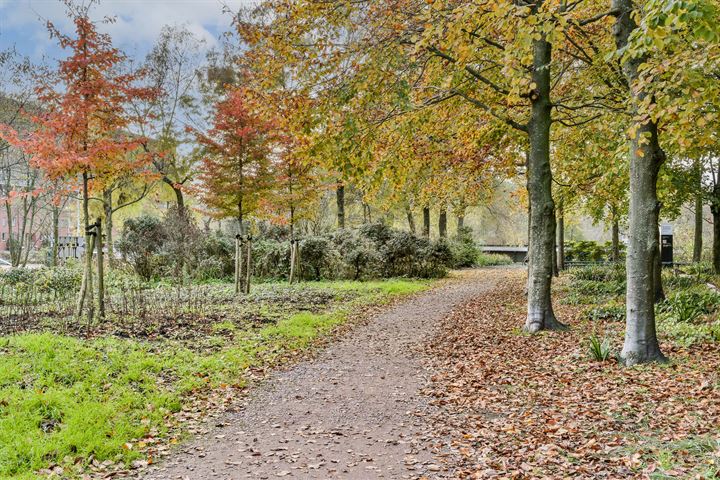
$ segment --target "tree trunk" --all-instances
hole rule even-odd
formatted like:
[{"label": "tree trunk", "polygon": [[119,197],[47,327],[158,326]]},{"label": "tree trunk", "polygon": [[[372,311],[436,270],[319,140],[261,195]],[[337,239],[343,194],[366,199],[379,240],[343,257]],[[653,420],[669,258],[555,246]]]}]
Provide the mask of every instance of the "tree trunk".
[{"label": "tree trunk", "polygon": [[620,252],[619,229],[619,221],[616,214],[613,214],[612,231],[612,242],[611,240],[612,248],[612,260],[615,264],[620,261]]},{"label": "tree trunk", "polygon": [[416,226],[414,217],[411,209],[409,205],[406,205],[405,208],[408,224],[410,231],[412,234],[416,234]]},{"label": "tree trunk", "polygon": [[182,189],[174,182],[169,178],[165,176],[161,179],[165,183],[172,189],[175,195],[176,199],[176,205],[180,214],[183,214],[185,211],[185,206],[184,195]]},{"label": "tree trunk", "polygon": [[112,190],[105,190],[103,193],[103,207],[104,205],[106,241],[108,256],[108,264],[110,268],[114,268],[115,266],[114,246],[113,233],[113,215],[114,213],[112,203]]},{"label": "tree trunk", "polygon": [[336,192],[337,216],[337,222],[338,228],[343,229],[345,228],[345,186],[341,184],[337,187]]},{"label": "tree trunk", "polygon": [[564,239],[565,230],[564,217],[564,212],[562,206],[559,210],[558,209],[559,214],[557,222],[557,267],[558,271],[563,271],[565,268],[565,262]]},{"label": "tree trunk", "polygon": [[[655,264],[653,274],[654,296],[654,300],[656,304],[657,304],[665,300],[665,295],[662,283],[662,264],[661,251],[658,245],[655,255]],[[659,237],[659,233],[657,243],[660,244]]]},{"label": "tree trunk", "polygon": [[96,222],[96,234],[97,256],[98,291],[98,310],[99,318],[104,319],[105,317],[105,300],[104,277],[104,258],[103,249],[102,226],[102,221],[99,217]]},{"label": "tree trunk", "polygon": [[235,293],[238,294],[243,290],[242,285],[243,253],[243,225],[242,202],[240,202],[238,206],[238,212],[239,232],[235,237],[235,270],[234,281]]},{"label": "tree trunk", "polygon": [[457,218],[457,230],[458,232],[464,228],[464,222],[465,218],[464,215],[458,215]]},{"label": "tree trunk", "polygon": [[693,262],[700,262],[702,259],[703,237],[703,199],[702,195],[699,191],[695,197],[694,239],[693,250]]},{"label": "tree trunk", "polygon": [[[625,341],[620,357],[628,365],[665,360],[658,343],[656,331],[654,306],[655,300],[655,273],[659,248],[657,181],[659,170],[665,156],[659,145],[657,125],[653,121],[637,122],[633,125],[635,131],[629,142],[630,184],[629,239],[627,254],[627,307]],[[624,52],[628,45],[629,39],[637,25],[632,17],[634,8],[632,0],[612,0],[612,9],[617,12],[613,32],[617,49]],[[628,86],[634,115],[647,94],[635,88],[639,66],[647,59],[641,57],[626,59],[621,66]]]},{"label": "tree trunk", "polygon": [[89,182],[87,172],[82,173],[82,225],[84,226],[85,238],[84,265],[83,275],[80,290],[78,296],[76,310],[76,317],[80,320],[84,308],[87,307],[88,326],[92,323],[94,316],[93,283],[92,279],[93,275],[93,267],[92,263],[94,246],[94,236],[89,223]]},{"label": "tree trunk", "polygon": [[440,238],[447,238],[447,212],[444,208],[439,212],[438,223],[438,229]]},{"label": "tree trunk", "polygon": [[555,207],[552,196],[552,180],[550,164],[550,133],[551,123],[550,78],[551,44],[543,37],[533,41],[533,66],[532,79],[537,88],[531,93],[532,107],[532,116],[528,126],[530,148],[528,158],[528,188],[530,208],[528,282],[528,311],[525,330],[533,334],[541,330],[565,329],[566,327],[556,319],[552,306],[551,291],[553,272],[553,255],[555,240]]},{"label": "tree trunk", "polygon": [[252,238],[248,234],[247,241],[247,253],[246,270],[245,287],[245,294],[250,294],[250,289],[252,270]]},{"label": "tree trunk", "polygon": [[715,195],[715,202],[712,207],[713,227],[713,269],[716,274],[720,274],[720,189],[716,188],[717,191]]},{"label": "tree trunk", "polygon": [[424,207],[423,210],[423,235],[427,238],[431,237],[430,236],[430,208],[428,207]]},{"label": "tree trunk", "polygon": [[54,267],[58,265],[59,249],[59,224],[60,220],[61,210],[59,206],[52,206],[52,225],[53,245],[51,255],[51,266]]}]

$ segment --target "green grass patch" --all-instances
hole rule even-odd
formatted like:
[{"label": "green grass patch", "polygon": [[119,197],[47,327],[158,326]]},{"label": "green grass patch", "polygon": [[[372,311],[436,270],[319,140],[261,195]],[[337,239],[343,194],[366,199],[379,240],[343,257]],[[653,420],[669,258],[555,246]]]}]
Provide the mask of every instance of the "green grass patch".
[{"label": "green grass patch", "polygon": [[193,349],[193,345],[174,340],[146,341],[104,337],[87,340],[46,332],[0,337],[0,478],[32,478],[34,472],[53,465],[63,465],[67,477],[79,476],[90,459],[126,464],[145,456],[147,452],[128,446],[149,437],[161,438],[179,434],[172,415],[188,403],[194,392],[207,390],[224,385],[243,385],[247,367],[272,364],[275,359],[289,352],[309,348],[318,337],[327,334],[350,317],[356,307],[422,291],[430,286],[430,282],[399,279],[373,282],[320,282],[295,286],[266,284],[259,289],[271,291],[257,306],[258,310],[269,308],[275,299],[293,291],[312,297],[319,291],[340,298],[323,311],[294,311],[285,305],[282,318],[271,324],[241,328],[228,318],[218,320],[211,328],[203,349]]}]

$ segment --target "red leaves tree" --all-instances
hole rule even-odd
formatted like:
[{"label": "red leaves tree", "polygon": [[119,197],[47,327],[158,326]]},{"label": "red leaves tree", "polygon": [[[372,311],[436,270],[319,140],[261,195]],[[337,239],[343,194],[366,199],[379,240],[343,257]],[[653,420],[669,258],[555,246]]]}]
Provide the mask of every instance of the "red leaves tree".
[{"label": "red leaves tree", "polygon": [[[44,171],[49,178],[71,182],[79,177],[83,204],[82,215],[85,228],[85,268],[76,311],[79,318],[86,306],[89,321],[93,320],[95,307],[92,297],[92,253],[99,223],[91,224],[89,204],[91,189],[102,189],[102,183],[124,171],[132,171],[146,160],[143,156],[131,153],[138,148],[139,141],[130,134],[131,127],[138,119],[131,114],[128,105],[134,98],[154,96],[154,91],[133,86],[143,73],[120,73],[125,57],[113,44],[110,36],[97,32],[97,26],[89,17],[87,8],[69,10],[75,25],[75,36],[64,35],[49,23],[48,27],[51,37],[57,38],[59,45],[70,53],[68,57],[58,63],[57,72],[48,80],[40,80],[36,89],[43,111],[31,117],[33,128],[29,134],[23,135],[6,126],[1,134],[8,142],[19,147],[32,156],[32,162]],[[100,314],[104,314],[101,253],[101,240],[98,244],[99,260],[98,266],[99,278],[98,285]]]},{"label": "red leaves tree", "polygon": [[[224,100],[217,103],[213,120],[213,126],[206,134],[196,133],[198,141],[204,149],[205,156],[202,161],[203,172],[199,177],[200,191],[205,203],[211,208],[218,217],[236,217],[239,223],[239,230],[236,245],[235,286],[238,293],[242,283],[244,292],[249,292],[249,285],[251,266],[251,239],[244,223],[245,215],[255,211],[263,194],[271,184],[270,159],[273,152],[273,134],[274,124],[257,115],[248,102],[242,89],[231,89]],[[246,276],[242,280],[243,258],[247,260]],[[243,253],[243,245],[246,249]]]}]

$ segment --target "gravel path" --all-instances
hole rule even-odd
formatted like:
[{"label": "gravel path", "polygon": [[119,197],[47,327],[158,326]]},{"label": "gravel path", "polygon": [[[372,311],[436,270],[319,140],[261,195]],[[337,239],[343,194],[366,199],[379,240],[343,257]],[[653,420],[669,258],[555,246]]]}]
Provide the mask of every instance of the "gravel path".
[{"label": "gravel path", "polygon": [[426,385],[429,372],[423,368],[419,345],[432,334],[440,321],[454,309],[493,286],[500,275],[498,270],[477,270],[467,272],[439,287],[394,306],[343,336],[312,360],[273,375],[244,399],[238,411],[224,419],[223,424],[229,425],[191,443],[165,463],[146,474],[144,478],[154,480],[183,479],[266,479],[279,477],[307,479],[363,479],[443,478],[440,467],[433,463],[433,454],[442,450],[442,440],[434,437],[430,426],[424,419],[429,407],[426,398],[418,392]]}]

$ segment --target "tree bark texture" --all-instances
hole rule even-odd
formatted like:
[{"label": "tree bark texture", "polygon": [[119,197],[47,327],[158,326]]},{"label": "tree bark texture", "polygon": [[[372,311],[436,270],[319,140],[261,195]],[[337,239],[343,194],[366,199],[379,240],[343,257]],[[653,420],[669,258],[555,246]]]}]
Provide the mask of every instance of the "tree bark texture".
[{"label": "tree bark texture", "polygon": [[337,224],[338,228],[343,229],[345,228],[345,185],[339,185],[336,190],[337,217]]},{"label": "tree bark texture", "polygon": [[703,201],[702,194],[698,193],[695,197],[694,227],[693,257],[693,262],[699,262],[702,260],[703,238]]},{"label": "tree bark texture", "polygon": [[443,209],[439,212],[438,223],[439,238],[447,238],[447,210]]},{"label": "tree bark texture", "polygon": [[537,88],[531,93],[532,115],[528,127],[530,145],[528,157],[527,181],[530,207],[529,230],[528,275],[528,306],[525,330],[532,333],[544,330],[562,329],[567,328],[556,319],[552,306],[551,291],[553,272],[555,236],[555,207],[552,196],[552,180],[550,164],[550,132],[551,124],[550,77],[551,45],[545,37],[533,41],[533,67],[532,78]]},{"label": "tree bark texture", "polygon": [[[626,264],[627,274],[627,309],[625,338],[621,359],[628,365],[665,360],[657,339],[654,308],[656,292],[656,274],[659,251],[659,239],[658,218],[660,207],[657,195],[657,177],[665,156],[659,145],[657,124],[651,121],[635,119],[634,132],[629,141],[630,183],[629,239]],[[631,34],[638,27],[632,17],[634,8],[632,0],[612,0],[612,8],[617,13],[613,31],[617,50],[623,52],[628,45]],[[635,88],[635,84],[639,77],[638,68],[647,59],[641,57],[624,60],[621,66],[628,85],[633,114],[637,114],[637,106],[646,98],[646,93]]]},{"label": "tree bark texture", "polygon": [[428,207],[424,207],[423,210],[423,236],[427,238],[431,237],[430,236],[430,208]]}]

